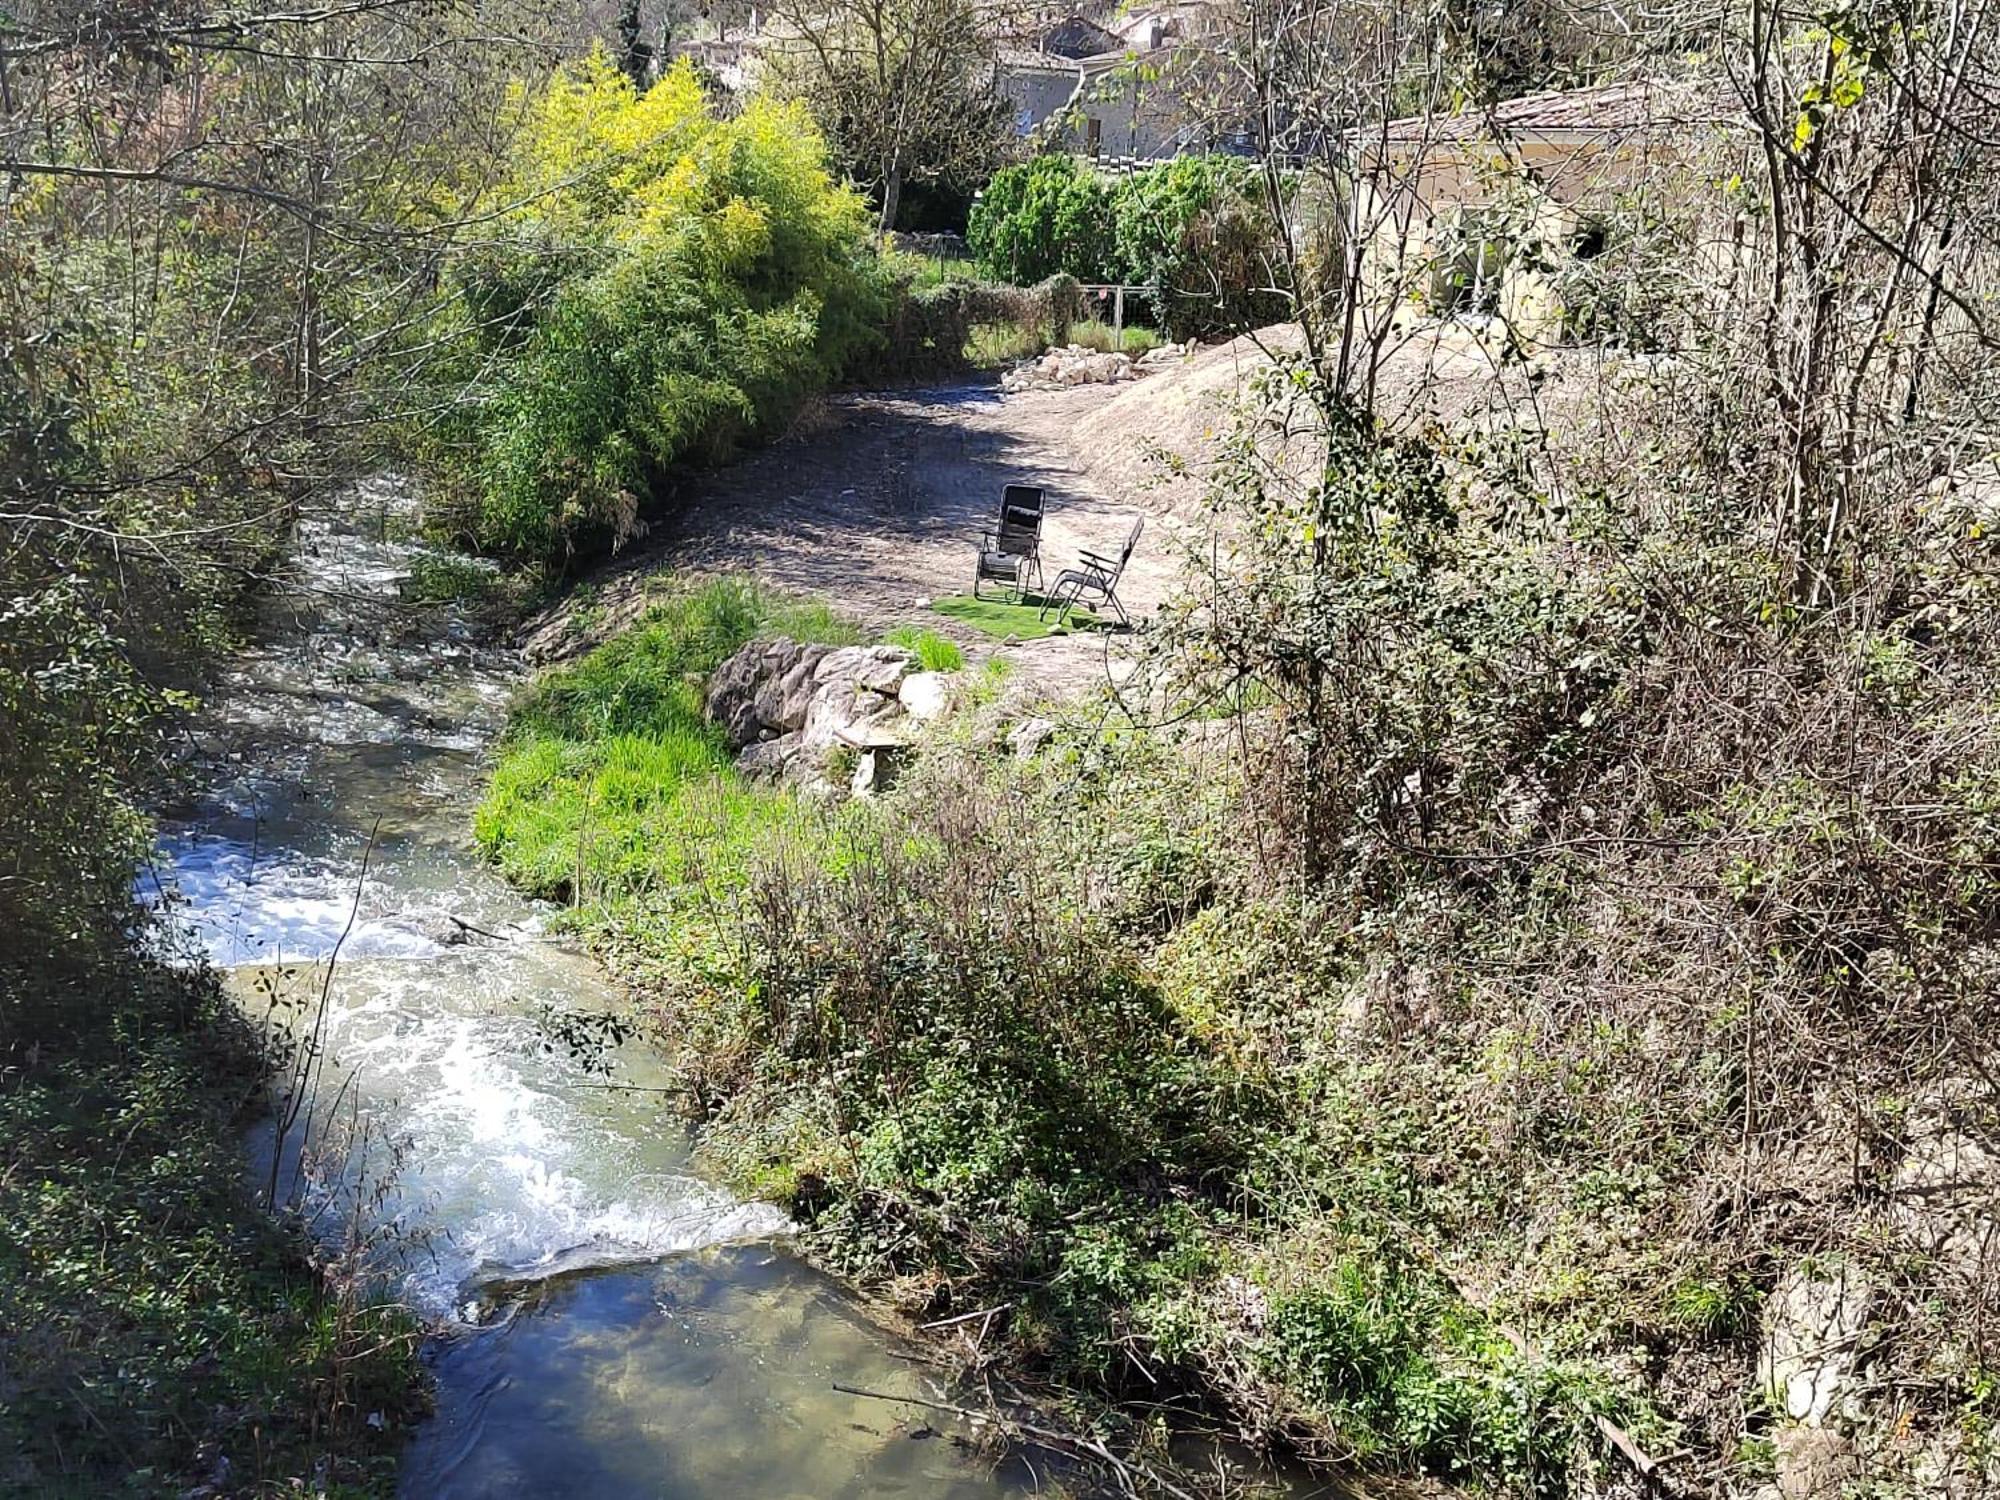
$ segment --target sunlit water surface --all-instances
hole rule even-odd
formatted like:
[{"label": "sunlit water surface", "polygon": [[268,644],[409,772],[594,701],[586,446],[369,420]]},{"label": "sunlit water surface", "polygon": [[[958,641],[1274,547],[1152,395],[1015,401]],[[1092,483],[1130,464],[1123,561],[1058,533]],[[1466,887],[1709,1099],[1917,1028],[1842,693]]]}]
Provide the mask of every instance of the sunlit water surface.
[{"label": "sunlit water surface", "polygon": [[548,912],[505,888],[478,861],[466,833],[481,766],[522,668],[450,612],[406,606],[401,595],[419,549],[393,539],[409,525],[409,493],[386,477],[342,497],[338,521],[303,526],[295,578],[211,706],[192,755],[198,794],[166,823],[147,891],[170,911],[179,942],[220,964],[247,1011],[261,1022],[320,1027],[322,1061],[289,1132],[267,1125],[252,1151],[258,1176],[319,1205],[324,1229],[358,1215],[388,1277],[444,1330],[432,1346],[438,1411],[415,1435],[404,1467],[407,1496],[798,1497],[999,1495],[1035,1484],[1018,1458],[995,1468],[938,1414],[835,1391],[835,1382],[895,1394],[923,1394],[929,1384],[888,1335],[787,1250],[776,1210],[738,1201],[694,1175],[660,1075],[636,1046],[596,1060],[552,1041],[546,1015],[616,1004],[591,964],[545,934]]}]

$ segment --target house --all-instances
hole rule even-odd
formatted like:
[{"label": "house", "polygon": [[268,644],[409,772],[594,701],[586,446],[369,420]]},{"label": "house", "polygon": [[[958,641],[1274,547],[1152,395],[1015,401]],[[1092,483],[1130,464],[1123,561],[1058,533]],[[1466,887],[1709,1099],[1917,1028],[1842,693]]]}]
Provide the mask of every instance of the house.
[{"label": "house", "polygon": [[1528,95],[1455,115],[1409,117],[1358,130],[1350,138],[1361,206],[1357,219],[1369,236],[1370,279],[1379,297],[1398,299],[1415,315],[1496,318],[1517,344],[1545,343],[1562,335],[1569,311],[1563,298],[1577,265],[1602,253],[1628,223],[1637,197],[1671,179],[1712,131],[1717,112],[1701,93],[1660,79]]},{"label": "house", "polygon": [[1017,134],[1050,147],[1065,147],[1095,158],[1144,162],[1170,158],[1188,151],[1214,149],[1224,143],[1211,120],[1189,105],[1190,83],[1199,70],[1200,48],[1191,43],[1205,32],[1206,5],[1184,5],[1170,11],[1153,11],[1118,19],[1115,29],[1076,13],[1001,51],[999,87],[1014,105]]}]

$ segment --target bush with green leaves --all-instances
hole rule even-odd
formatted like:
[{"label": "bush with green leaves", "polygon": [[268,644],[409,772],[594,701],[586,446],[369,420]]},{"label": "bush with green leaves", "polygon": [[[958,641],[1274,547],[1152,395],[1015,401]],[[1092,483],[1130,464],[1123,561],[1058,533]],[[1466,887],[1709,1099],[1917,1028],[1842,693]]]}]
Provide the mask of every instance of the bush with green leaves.
[{"label": "bush with green leaves", "polygon": [[1174,339],[1236,331],[1278,320],[1288,311],[1273,219],[1253,163],[1216,155],[1185,157],[1146,168],[1112,183],[1082,158],[1050,153],[997,174],[973,212],[968,238],[983,270],[995,277],[1020,282],[1063,272],[1084,283],[1120,283],[1157,289],[1153,313]]},{"label": "bush with green leaves", "polygon": [[432,450],[466,496],[457,525],[469,541],[495,552],[559,560],[576,551],[615,547],[643,528],[642,513],[678,464],[716,462],[741,442],[769,435],[879,339],[883,292],[866,246],[862,202],[828,175],[824,147],[802,108],[757,101],[727,120],[716,115],[690,64],[680,63],[643,94],[600,51],[560,71],[533,105],[515,143],[508,199],[519,203],[499,242],[470,253],[456,268],[463,314],[479,337],[465,344],[454,373],[481,392]]},{"label": "bush with green leaves", "polygon": [[1111,189],[1095,169],[1075,156],[1057,153],[1039,156],[995,174],[973,208],[968,225],[968,242],[981,268],[993,278],[1025,285],[1061,273],[1089,283],[1116,279],[1116,229]]},{"label": "bush with green leaves", "polygon": [[1114,194],[1115,260],[1120,280],[1157,289],[1153,310],[1162,328],[1175,340],[1234,332],[1274,322],[1288,315],[1282,260],[1277,254],[1277,233],[1256,164],[1237,158],[1209,155],[1184,157],[1137,172],[1121,183]]}]

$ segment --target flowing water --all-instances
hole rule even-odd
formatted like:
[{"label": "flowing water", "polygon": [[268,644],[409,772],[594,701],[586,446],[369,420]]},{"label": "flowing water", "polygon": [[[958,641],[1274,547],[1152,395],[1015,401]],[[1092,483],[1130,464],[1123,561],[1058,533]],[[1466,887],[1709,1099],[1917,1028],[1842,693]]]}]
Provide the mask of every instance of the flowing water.
[{"label": "flowing water", "polygon": [[442,1327],[431,1349],[438,1408],[411,1442],[402,1483],[406,1496],[779,1497],[1000,1495],[1035,1484],[1022,1459],[987,1462],[937,1413],[836,1392],[834,1384],[921,1395],[929,1384],[895,1340],[788,1250],[776,1210],[737,1201],[693,1173],[660,1076],[637,1046],[602,1059],[551,1041],[550,1013],[602,1011],[618,1003],[590,964],[547,934],[549,912],[509,891],[481,865],[466,835],[482,763],[522,664],[481,638],[457,612],[402,601],[421,549],[393,539],[413,510],[407,489],[384,477],[342,496],[335,518],[302,525],[295,578],[220,691],[193,747],[198,794],[164,825],[155,883],[180,937],[222,965],[249,1013],[319,1032],[322,1056],[290,1131],[271,1123],[253,1145],[258,1175],[323,1203],[322,1225],[345,1220],[376,1240],[403,1295]]}]

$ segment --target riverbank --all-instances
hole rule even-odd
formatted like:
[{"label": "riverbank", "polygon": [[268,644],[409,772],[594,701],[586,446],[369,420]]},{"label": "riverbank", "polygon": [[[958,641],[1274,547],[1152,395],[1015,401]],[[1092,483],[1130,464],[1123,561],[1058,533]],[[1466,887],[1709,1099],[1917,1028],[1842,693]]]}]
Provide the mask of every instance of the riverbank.
[{"label": "riverbank", "polygon": [[264,1088],[262,1055],[212,976],[119,956],[71,968],[57,955],[27,971],[9,961],[0,970],[13,1014],[30,1007],[70,1018],[38,1028],[39,1044],[11,1057],[0,1100],[0,1393],[0,1492],[30,1496],[273,1494],[298,1485],[350,1496],[393,1494],[400,1435],[423,1405],[416,1321],[378,1302],[341,1255],[273,1217],[247,1183],[240,1134]]},{"label": "riverbank", "polygon": [[1361,1204],[1319,1174],[1360,1182],[1391,1163],[1344,1158],[1286,1103],[1293,1058],[1262,1027],[1277,1013],[1252,974],[1302,995],[1344,971],[1337,949],[1296,946],[1299,912],[1245,898],[1244,848],[1231,831],[1242,788],[1228,760],[1091,724],[1103,711],[1032,701],[1069,723],[1034,757],[992,753],[1028,706],[989,673],[948,672],[945,692],[960,708],[883,797],[837,803],[738,778],[698,686],[741,641],[826,617],[714,580],[664,591],[633,629],[539,683],[521,703],[477,826],[483,848],[513,878],[573,904],[565,922],[585,934],[641,998],[650,1036],[695,1105],[701,1155],[736,1188],[786,1206],[814,1260],[887,1300],[912,1321],[942,1326],[944,1351],[972,1371],[1039,1383],[1127,1451],[1149,1453],[1174,1430],[1211,1428],[1342,1465],[1389,1463],[1510,1490],[1566,1483],[1599,1416],[1653,1437],[1653,1417],[1629,1387],[1583,1363],[1517,1348],[1423,1251],[1358,1220]]},{"label": "riverbank", "polygon": [[[480,817],[488,855],[576,907],[568,917],[646,1000],[652,1035],[695,1105],[703,1157],[741,1189],[786,1205],[818,1260],[942,1329],[974,1371],[1022,1373],[1080,1395],[1121,1440],[1144,1444],[1165,1411],[1324,1463],[1534,1496],[1631,1490],[1829,1496],[1861,1478],[1971,1494],[1995,1472],[1988,1369],[1977,1339],[1994,1156],[1977,1074],[1987,1035],[1993,714],[1984,688],[1999,636],[1983,591],[1986,525],[1949,493],[1904,517],[1882,563],[1901,581],[1894,618],[1785,615],[1756,537],[1719,540],[1729,504],[1655,474],[1648,504],[1582,500],[1560,528],[1513,520],[1518,473],[1453,464],[1412,438],[1338,449],[1327,472],[1387,520],[1311,549],[1325,497],[1268,487],[1247,444],[1212,492],[1234,530],[1125,648],[1120,692],[1041,695],[965,673],[885,794],[849,801],[742,781],[701,709],[702,678],[767,617],[710,632],[670,572],[631,570],[625,631],[580,608],[599,647],[537,682]],[[1542,463],[1586,497],[1625,433],[1672,431],[1673,392],[1599,374],[1597,385],[1543,385]],[[803,537],[796,550],[866,572],[847,524]],[[1004,665],[1030,659],[1027,642],[987,649]]]}]

